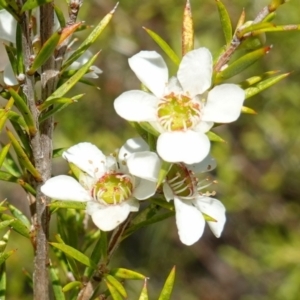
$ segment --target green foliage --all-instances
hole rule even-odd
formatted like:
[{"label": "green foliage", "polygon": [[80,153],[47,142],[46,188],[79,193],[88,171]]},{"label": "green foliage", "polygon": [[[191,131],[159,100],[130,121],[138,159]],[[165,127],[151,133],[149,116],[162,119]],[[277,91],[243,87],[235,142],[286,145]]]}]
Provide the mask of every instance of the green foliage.
[{"label": "green foliage", "polygon": [[14,99],[14,103],[15,105],[22,115],[25,121],[28,126],[29,131],[33,136],[36,132],[36,127],[33,118],[32,114],[29,109],[27,105],[26,106],[26,101],[23,99],[21,95],[16,92],[13,88],[9,88],[8,90],[11,96]]},{"label": "green foliage", "polygon": [[57,99],[58,101],[76,84],[89,69],[91,66],[95,61],[99,54],[100,53],[97,53],[74,74],[73,76],[57,89],[51,96],[47,98],[46,102]]},{"label": "green foliage", "polygon": [[162,221],[171,217],[174,216],[175,212],[173,211],[169,212],[157,213],[160,211],[160,207],[156,205],[152,204],[150,204],[147,208],[137,214],[136,216],[132,221],[130,225],[126,230],[123,238],[125,238],[137,231],[137,230],[150,225]]},{"label": "green foliage", "polygon": [[161,185],[164,181],[172,165],[171,163],[163,161],[162,164],[159,174],[158,178],[157,187],[161,186]]},{"label": "green foliage", "polygon": [[64,300],[66,299],[61,285],[59,281],[58,272],[58,270],[54,268],[52,267],[54,266],[50,266],[50,278],[54,294],[56,300]]},{"label": "green foliage", "polygon": [[8,204],[8,207],[12,215],[23,224],[29,229],[30,229],[31,224],[27,217],[18,209],[12,205],[10,204]]},{"label": "green foliage", "polygon": [[147,284],[147,280],[145,280],[142,291],[141,292],[140,297],[137,299],[142,300],[148,300],[149,298],[148,299]]},{"label": "green foliage", "polygon": [[1,151],[0,152],[0,166],[1,168],[5,160],[8,153],[9,149],[11,145],[12,144],[7,144],[6,146],[2,147]]},{"label": "green foliage", "polygon": [[145,280],[146,278],[145,276],[137,272],[123,268],[118,268],[110,270],[110,274],[116,277],[124,279],[139,280]]},{"label": "green foliage", "polygon": [[65,285],[62,289],[63,292],[65,293],[75,288],[81,287],[82,285],[83,284],[79,281],[73,281]]},{"label": "green foliage", "polygon": [[113,300],[121,300],[125,298],[121,293],[120,295],[120,292],[118,288],[110,282],[108,280],[104,280],[105,283],[108,289]]},{"label": "green foliage", "polygon": [[232,63],[230,64],[223,70],[217,74],[216,81],[219,82],[232,77],[240,73],[251,66],[251,65],[257,61],[270,51],[271,47],[267,47],[261,48],[252,52],[246,54]]},{"label": "green foliage", "polygon": [[175,266],[174,266],[171,271],[166,281],[158,299],[159,300],[167,300],[171,299],[171,294],[173,289],[175,278]]},{"label": "green foliage", "polygon": [[66,245],[62,243],[50,243],[50,245],[60,250],[67,255],[73,258],[83,264],[90,267],[95,267],[95,263],[89,258],[85,255],[76,249],[70,246]]},{"label": "green foliage", "polygon": [[86,203],[82,202],[74,201],[63,201],[55,200],[57,201],[53,201],[48,205],[52,208],[67,208],[72,209],[85,210],[86,208]]},{"label": "green foliage", "polygon": [[0,267],[0,295],[1,299],[5,300],[6,290],[7,277],[6,272],[6,263],[4,262]]},{"label": "green foliage", "polygon": [[29,239],[30,237],[30,232],[27,226],[21,221],[17,219],[16,219],[9,215],[1,212],[0,218],[4,221],[11,221],[11,223],[9,224],[16,232],[25,237]]},{"label": "green foliage", "polygon": [[221,1],[217,0],[216,1],[216,2],[218,10],[223,31],[225,39],[226,45],[228,45],[231,43],[232,37],[232,29],[231,20],[227,10],[225,6]]},{"label": "green foliage", "polygon": [[172,49],[160,36],[149,29],[144,27],[144,28],[146,31],[150,36],[161,48],[172,61],[177,65],[179,65],[180,61],[180,60],[176,53]]},{"label": "green foliage", "polygon": [[[61,36],[61,32],[59,31],[60,32],[56,32],[45,42],[40,50],[36,56],[32,64],[30,69],[27,72],[28,75],[33,75],[37,70],[39,68],[52,56],[60,40]],[[25,4],[28,3],[27,1]]]},{"label": "green foliage", "polygon": [[20,21],[19,16],[19,8],[16,1],[14,0],[0,0],[0,7],[5,9],[17,20],[15,21]]},{"label": "green foliage", "polygon": [[18,157],[19,163],[32,174],[37,181],[41,181],[41,176],[34,166],[33,165],[26,153],[16,138],[11,131],[7,129],[6,131],[9,138],[16,153]]},{"label": "green foliage", "polygon": [[98,38],[106,27],[110,21],[113,15],[116,8],[116,6],[113,10],[102,19],[90,34],[84,41],[68,59],[64,65],[63,66],[64,70],[65,69],[69,66],[85,52],[91,45],[95,43]]},{"label": "green foliage", "polygon": [[257,94],[267,88],[277,83],[283,79],[284,79],[291,74],[290,73],[286,73],[284,74],[278,75],[261,81],[254,85],[246,89],[245,90],[246,98],[249,98]]},{"label": "green foliage", "polygon": [[[96,242],[96,243],[91,254],[91,260],[95,262],[101,262],[99,261],[106,262],[107,260],[107,252],[108,248],[107,241],[107,236],[106,232],[101,232],[100,230],[100,236]],[[93,275],[94,271],[94,268],[90,267],[85,269],[85,277],[86,275],[88,279],[89,278]]]},{"label": "green foliage", "polygon": [[225,140],[215,133],[211,131],[210,130],[207,134],[207,135],[211,141],[224,143],[225,141]]},{"label": "green foliage", "polygon": [[0,265],[2,265],[10,256],[16,252],[16,250],[11,250],[6,252],[0,253]]},{"label": "green foliage", "polygon": [[46,3],[49,3],[53,1],[50,0],[27,0],[22,7],[21,12],[22,14],[25,11],[34,9],[35,8]]},{"label": "green foliage", "polygon": [[119,299],[119,295],[120,295],[124,298],[127,298],[127,293],[123,286],[115,277],[110,275],[106,275],[105,278],[105,282],[112,295],[113,299]]}]

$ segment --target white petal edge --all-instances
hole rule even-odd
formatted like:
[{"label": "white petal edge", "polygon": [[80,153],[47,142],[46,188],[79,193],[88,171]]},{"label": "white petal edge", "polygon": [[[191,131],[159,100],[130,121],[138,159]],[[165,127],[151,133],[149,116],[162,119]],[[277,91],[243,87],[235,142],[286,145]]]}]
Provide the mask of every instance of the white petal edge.
[{"label": "white petal edge", "polygon": [[161,166],[161,161],[156,153],[148,151],[142,151],[144,152],[139,152],[131,154],[128,158],[127,160],[127,164],[129,172],[133,175],[141,178],[156,182],[158,180],[158,176]]},{"label": "white petal edge", "polygon": [[189,93],[191,97],[204,93],[211,85],[212,71],[212,57],[210,51],[206,48],[202,47],[191,51],[186,54],[181,61],[177,75],[179,81],[184,91]]},{"label": "white petal edge", "polygon": [[87,190],[86,190],[72,177],[64,175],[60,175],[47,180],[41,188],[42,193],[51,198],[58,200],[81,201],[83,202],[92,200],[92,198]]},{"label": "white petal edge", "polygon": [[110,231],[114,229],[126,220],[131,210],[131,206],[128,203],[124,202],[118,205],[110,205],[104,206],[94,202],[87,202],[87,211],[91,216],[94,223],[100,230],[105,231]]},{"label": "white petal edge", "polygon": [[158,139],[157,144],[157,151],[162,159],[168,162],[183,162],[187,164],[192,164],[197,163],[204,159],[208,155],[210,148],[210,142],[208,138],[204,133],[189,130],[184,132],[180,131],[176,132],[166,132],[161,134]]},{"label": "white petal edge", "polygon": [[15,75],[11,65],[9,62],[5,67],[3,73],[3,80],[6,85],[10,86],[14,86],[18,84],[20,84],[19,83]]},{"label": "white petal edge", "polygon": [[192,171],[196,174],[200,174],[202,173],[211,171],[216,168],[217,164],[215,159],[209,154],[200,162],[195,164],[189,165],[187,165],[188,169]]},{"label": "white petal edge", "polygon": [[165,88],[168,82],[168,69],[166,64],[161,55],[154,51],[142,51],[132,57],[128,60],[130,67],[134,72],[140,81],[156,96],[160,99],[164,94]]},{"label": "white petal edge", "polygon": [[149,147],[147,143],[140,137],[135,137],[137,138],[132,138],[127,140],[124,145],[120,148],[119,152],[118,157],[120,160],[127,160],[128,157],[132,154],[138,152],[145,151],[149,151]]},{"label": "white petal edge", "polygon": [[129,205],[131,213],[132,212],[136,212],[138,211],[140,206],[140,202],[135,199],[131,198],[133,199],[130,199],[126,200],[127,204]]},{"label": "white petal edge", "polygon": [[157,117],[156,115],[157,111],[158,98],[157,98],[151,94],[141,91],[137,90],[133,90],[122,93],[119,97],[115,99],[114,103],[114,107],[117,114],[121,117],[129,121],[134,121],[138,122],[145,121],[156,121]]},{"label": "white petal edge", "polygon": [[176,214],[176,222],[178,230],[179,237],[182,243],[189,246],[193,244],[199,240],[203,233],[205,225],[205,221],[202,214],[198,210],[196,207],[194,207],[190,201],[185,201],[175,197],[174,201]]},{"label": "white petal edge", "polygon": [[169,183],[168,185],[165,181],[163,184],[163,189],[164,195],[166,199],[167,202],[169,202],[169,201],[174,199],[174,194],[172,190],[169,185]]},{"label": "white petal edge", "polygon": [[194,131],[206,133],[207,132],[213,127],[214,123],[215,122],[205,122],[201,120],[197,125],[193,127],[193,129]]},{"label": "white petal edge", "polygon": [[177,77],[173,76],[174,77],[171,77],[169,81],[167,86],[166,87],[165,94],[172,94],[170,93],[179,94],[183,94],[184,92],[181,86],[179,81],[178,81]]},{"label": "white petal edge", "polygon": [[211,221],[207,222],[211,230],[216,237],[220,237],[224,227],[226,221],[226,217],[225,212],[226,210],[223,204],[219,200],[212,198],[204,196],[194,199],[194,203],[197,208],[202,212],[216,220],[216,222]]},{"label": "white petal edge", "polygon": [[156,190],[156,182],[151,181],[144,179],[139,179],[138,178],[137,183],[133,192],[133,196],[139,200],[144,200],[154,195],[154,194]]},{"label": "white petal edge", "polygon": [[86,143],[80,143],[75,145],[71,147],[62,154],[62,157],[69,162],[74,164],[83,171],[87,173],[92,177],[96,178],[106,172],[107,168],[106,156],[94,145],[90,143],[84,142]]},{"label": "white petal edge", "polygon": [[245,91],[238,86],[234,84],[223,84],[213,88],[208,94],[207,101],[203,109],[202,121],[209,121],[221,123],[228,123],[237,120],[240,115],[244,100],[245,100]]},{"label": "white petal edge", "polygon": [[15,44],[16,42],[16,30],[17,22],[11,14],[4,9],[1,9],[0,12],[0,39],[11,42]]}]

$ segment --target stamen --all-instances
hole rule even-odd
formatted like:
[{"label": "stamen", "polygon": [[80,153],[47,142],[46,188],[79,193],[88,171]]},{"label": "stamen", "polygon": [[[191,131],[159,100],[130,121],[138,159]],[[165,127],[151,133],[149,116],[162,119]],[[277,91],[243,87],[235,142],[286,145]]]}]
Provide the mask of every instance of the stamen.
[{"label": "stamen", "polygon": [[[217,182],[217,181],[209,179],[210,178],[206,178],[206,179],[199,182],[197,182],[197,186],[196,186],[198,193],[202,195],[202,193],[200,193],[200,191],[206,188],[207,188],[213,184],[216,184]],[[203,194],[209,193],[207,194],[213,195],[212,193],[216,194],[214,193],[216,192],[207,192]],[[204,185],[201,184],[203,183],[206,182],[206,184]]]},{"label": "stamen", "polygon": [[91,193],[94,199],[104,204],[118,204],[128,199],[131,195],[133,190],[134,184],[134,178],[128,174],[118,173],[111,171],[100,178],[93,188]]},{"label": "stamen", "polygon": [[201,116],[201,105],[198,103],[192,100],[189,96],[180,94],[174,95],[176,94],[172,93],[164,97],[158,105],[157,115],[160,123],[162,127],[168,131],[186,130],[189,128],[193,127],[199,123]]},{"label": "stamen", "polygon": [[[184,187],[180,190],[176,190],[176,194],[179,194],[187,190],[189,190],[189,189],[188,185],[184,185],[186,186],[182,186]],[[188,196],[192,195],[191,194],[191,191],[190,194]]]},{"label": "stamen", "polygon": [[169,185],[170,184],[175,181],[179,179],[180,178],[180,174],[178,173],[177,172],[176,176],[169,180],[168,181]]}]

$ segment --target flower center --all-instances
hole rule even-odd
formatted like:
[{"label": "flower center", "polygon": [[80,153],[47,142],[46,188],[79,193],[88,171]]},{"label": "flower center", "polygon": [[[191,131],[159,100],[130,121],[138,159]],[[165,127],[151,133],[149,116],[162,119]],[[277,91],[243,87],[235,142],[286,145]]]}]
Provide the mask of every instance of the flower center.
[{"label": "flower center", "polygon": [[92,195],[94,199],[100,202],[103,202],[107,204],[117,204],[122,202],[126,200],[131,196],[133,189],[133,179],[130,175],[126,174],[113,172],[114,173],[108,173],[101,177],[98,181],[94,186],[92,190]]},{"label": "flower center", "polygon": [[172,190],[174,194],[182,198],[189,199],[194,196],[194,195],[197,190],[197,179],[194,175],[192,171],[188,170],[185,165],[181,164],[173,164],[173,165],[167,176],[167,182]]},{"label": "flower center", "polygon": [[213,184],[217,183],[217,182],[208,178],[199,181],[197,177],[193,171],[188,169],[184,164],[178,163],[180,164],[173,164],[167,176],[166,180],[169,186],[172,190],[174,194],[180,197],[180,198],[188,200],[193,199],[198,195],[203,196],[213,196],[216,194],[215,191],[209,192],[211,191],[202,191]]},{"label": "flower center", "polygon": [[201,104],[191,100],[191,98],[185,95],[176,95],[172,93],[164,97],[158,105],[158,116],[160,124],[168,131],[174,131],[187,130],[185,129],[195,126],[199,122],[201,114]]}]

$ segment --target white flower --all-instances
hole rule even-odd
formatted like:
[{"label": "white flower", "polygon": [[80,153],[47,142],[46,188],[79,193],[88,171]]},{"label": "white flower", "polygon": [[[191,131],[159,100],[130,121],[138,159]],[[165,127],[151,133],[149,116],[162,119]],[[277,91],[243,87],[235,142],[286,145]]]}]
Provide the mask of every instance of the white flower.
[{"label": "white flower", "polygon": [[[16,44],[16,29],[17,23],[13,16],[4,9],[0,11],[0,39]],[[16,77],[10,63],[5,66],[3,73],[3,79],[5,84],[9,86],[13,86],[19,84],[19,82]],[[68,70],[78,70],[84,64],[92,57],[92,51],[87,50],[74,62],[69,66]],[[92,65],[88,73],[83,76],[86,78],[90,78],[94,79],[99,77],[98,75],[102,73],[102,70],[96,66]],[[37,35],[32,39],[36,41],[39,40],[39,33],[40,17],[39,10],[35,8],[33,16],[36,20],[37,27],[36,29]],[[57,18],[55,15],[53,31],[59,30],[59,23]],[[65,60],[73,53],[71,52],[66,55]]]},{"label": "white flower", "polygon": [[[8,12],[4,9],[3,9],[1,10],[0,11],[0,40],[3,40],[10,43],[16,43],[16,31],[17,23],[13,16]],[[3,79],[6,85],[12,86],[18,84],[18,82],[15,76],[12,68],[10,64],[10,63],[5,66],[5,67],[3,71]]]},{"label": "white flower", "polygon": [[[82,55],[67,68],[69,70],[77,70],[82,67],[85,63],[87,63],[89,59],[93,56],[92,52],[88,50],[86,50]],[[93,65],[89,68],[89,72],[84,75],[83,77],[88,78],[95,79],[99,77],[98,74],[99,74],[103,73],[101,69],[94,65]],[[66,60],[74,51],[68,53],[66,58],[64,59]]]},{"label": "white flower", "polygon": [[158,174],[160,167],[160,161],[158,157],[155,153],[148,151],[148,145],[141,139],[129,139],[120,150],[117,156],[106,156],[95,146],[89,143],[80,143],[70,148],[63,153],[63,157],[69,162],[77,166],[82,172],[79,178],[79,182],[72,177],[64,175],[57,176],[50,179],[41,187],[41,191],[46,195],[54,199],[60,200],[87,201],[87,213],[91,215],[93,221],[97,227],[104,231],[109,231],[114,229],[127,218],[130,212],[138,211],[139,207],[139,202],[135,199],[142,200],[147,199],[155,193]]},{"label": "white flower", "polygon": [[16,31],[17,23],[13,16],[8,12],[4,9],[0,10],[0,39],[6,41],[13,43],[17,42],[16,41]]},{"label": "white flower", "polygon": [[174,162],[183,162],[190,164],[199,162],[207,156],[210,148],[210,142],[205,132],[209,131],[214,122],[221,123],[234,122],[239,116],[245,96],[244,91],[238,86],[234,84],[224,84],[216,86],[211,90],[207,91],[211,87],[212,69],[212,57],[208,49],[200,48],[189,52],[182,59],[176,77],[172,77],[168,82],[168,70],[163,58],[155,51],[142,51],[129,59],[129,65],[139,79],[152,93],[136,90],[126,92],[122,94],[115,100],[114,105],[116,112],[126,120],[138,122],[148,122],[160,133],[157,143],[157,152],[165,161]]},{"label": "white flower", "polygon": [[[16,34],[17,22],[13,16],[3,8],[0,12],[0,39],[11,43],[16,44]],[[5,67],[3,71],[3,79],[4,83],[8,86],[13,86],[19,84],[19,82],[16,77],[14,73],[13,68],[9,62]],[[34,37],[32,37],[33,42],[40,39],[39,34],[40,28],[40,16],[39,9],[34,9],[32,15],[32,19],[35,19],[35,21],[31,20],[35,25],[36,23],[36,28],[32,28],[32,31],[34,31],[38,34]],[[54,19],[54,25],[53,30],[56,31],[60,26],[57,18],[55,14]]]},{"label": "white flower", "polygon": [[199,190],[204,188],[208,185],[202,186],[198,181],[196,175],[210,170],[215,167],[215,162],[209,155],[200,163],[194,165],[174,164],[169,173],[163,187],[165,198],[169,201],[173,199],[176,213],[176,221],[179,237],[182,243],[187,245],[191,245],[198,241],[202,235],[205,227],[205,219],[203,213],[213,220],[207,221],[207,222],[214,235],[220,238],[226,219],[224,205],[218,200],[207,196],[207,194],[201,194]]}]

